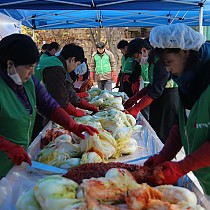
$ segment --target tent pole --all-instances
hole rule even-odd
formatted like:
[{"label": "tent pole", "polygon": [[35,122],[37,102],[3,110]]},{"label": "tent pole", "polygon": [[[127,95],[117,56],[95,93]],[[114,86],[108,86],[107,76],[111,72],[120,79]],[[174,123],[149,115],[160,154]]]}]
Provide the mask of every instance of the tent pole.
[{"label": "tent pole", "polygon": [[32,36],[33,42],[35,37],[34,29],[32,29]]},{"label": "tent pole", "polygon": [[203,3],[200,3],[199,6],[200,6],[199,17],[199,31],[202,35],[203,33]]}]

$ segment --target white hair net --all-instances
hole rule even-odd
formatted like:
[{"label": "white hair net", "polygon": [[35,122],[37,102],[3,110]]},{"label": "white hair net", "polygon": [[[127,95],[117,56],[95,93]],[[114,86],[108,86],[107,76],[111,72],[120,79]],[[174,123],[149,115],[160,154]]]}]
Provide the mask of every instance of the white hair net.
[{"label": "white hair net", "polygon": [[85,74],[87,71],[87,66],[85,62],[82,63],[76,67],[76,69],[74,71],[76,74],[81,75]]},{"label": "white hair net", "polygon": [[203,43],[207,40],[206,39],[201,33],[197,32],[190,27],[184,24],[180,23],[176,24],[160,26],[153,27],[151,31],[149,39],[150,43],[153,47],[162,48],[179,48],[183,50],[193,50],[198,51]]}]

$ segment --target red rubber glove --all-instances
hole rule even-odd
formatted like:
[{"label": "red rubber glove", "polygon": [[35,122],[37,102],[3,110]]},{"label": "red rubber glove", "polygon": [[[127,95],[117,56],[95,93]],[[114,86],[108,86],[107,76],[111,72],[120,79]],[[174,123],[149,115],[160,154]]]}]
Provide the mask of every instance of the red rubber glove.
[{"label": "red rubber glove", "polygon": [[79,75],[78,80],[79,81],[83,81],[83,75]]},{"label": "red rubber glove", "polygon": [[128,108],[127,110],[129,113],[130,114],[134,117],[136,118],[136,117],[138,113],[139,112],[150,104],[152,103],[153,99],[146,94],[147,95],[143,96],[139,103],[136,104],[132,107]]},{"label": "red rubber glove", "polygon": [[82,110],[76,109],[70,102],[69,105],[64,109],[69,115],[73,115],[77,117],[81,117],[86,115],[85,114]]},{"label": "red rubber glove", "polygon": [[83,99],[81,99],[79,105],[78,103],[78,107],[86,110],[93,111],[93,113],[94,113],[98,112],[98,108],[94,105],[89,103]]},{"label": "red rubber glove", "polygon": [[18,145],[7,140],[4,137],[0,136],[0,151],[4,151],[7,155],[12,161],[14,164],[19,165],[24,161],[28,163],[29,165],[33,165],[32,164],[31,160],[24,148],[19,145]]},{"label": "red rubber glove", "polygon": [[138,93],[140,88],[140,77],[137,82],[133,83],[131,87],[133,93]]},{"label": "red rubber glove", "polygon": [[85,92],[80,92],[76,94],[78,95],[76,96],[79,96],[81,98],[85,98],[89,96],[89,94]]},{"label": "red rubber glove", "polygon": [[118,88],[120,83],[120,79],[121,75],[120,77],[121,74],[118,74],[118,75],[115,87]]},{"label": "red rubber glove", "polygon": [[127,82],[130,83],[129,79],[130,75],[123,75],[123,82]]},{"label": "red rubber glove", "polygon": [[70,116],[67,112],[60,107],[57,107],[51,112],[50,116],[50,120],[51,120],[60,125],[71,132],[72,132],[78,136],[79,137],[83,139],[85,139],[85,137],[82,133],[82,132],[87,131],[92,137],[94,134],[95,133],[99,134],[98,130],[90,126],[83,125],[81,124],[77,124]]},{"label": "red rubber glove", "polygon": [[112,81],[116,83],[117,82],[117,78],[116,71],[112,71]]},{"label": "red rubber glove", "polygon": [[143,96],[147,94],[148,88],[146,87],[144,88],[133,96],[126,101],[123,105],[125,109],[132,107],[133,105],[137,103],[137,101],[141,99]]},{"label": "red rubber glove", "polygon": [[181,137],[180,135],[179,126],[180,125],[176,124],[170,129],[169,135],[164,146],[160,152],[160,153],[150,157],[146,162],[145,160],[144,166],[147,166],[151,168],[156,166],[166,161],[168,161],[172,160],[181,149],[182,147]]},{"label": "red rubber glove", "polygon": [[95,73],[94,72],[90,72],[90,79],[94,81],[95,81]]},{"label": "red rubber glove", "polygon": [[210,165],[210,153],[209,155],[210,147],[210,141],[205,142],[205,143],[192,153],[184,158],[184,159],[178,162],[176,162],[168,161],[163,163],[156,167],[161,167],[163,176],[162,183],[163,184],[175,184],[179,178],[191,171],[195,171],[201,168],[209,167]]}]

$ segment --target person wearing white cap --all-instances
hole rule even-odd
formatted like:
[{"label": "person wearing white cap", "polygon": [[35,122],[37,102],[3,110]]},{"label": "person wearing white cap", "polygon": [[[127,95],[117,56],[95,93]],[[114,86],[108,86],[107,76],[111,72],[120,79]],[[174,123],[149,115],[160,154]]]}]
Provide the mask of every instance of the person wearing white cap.
[{"label": "person wearing white cap", "polygon": [[[171,131],[165,145],[158,155],[156,154],[148,159],[144,165],[154,168],[153,175],[157,169],[161,171],[161,179],[158,184],[175,184],[179,178],[191,171],[192,171],[197,178],[206,194],[210,196],[210,110],[210,43],[206,42],[206,38],[202,34],[183,24],[173,24],[175,25],[160,26],[154,27],[150,34],[150,42],[160,57],[164,62],[167,69],[172,75],[173,80],[178,84],[180,101],[179,104],[179,124],[175,125]],[[180,150],[183,145],[186,155],[186,157],[182,160],[177,162],[171,161]],[[156,177],[154,174],[154,180]]]}]

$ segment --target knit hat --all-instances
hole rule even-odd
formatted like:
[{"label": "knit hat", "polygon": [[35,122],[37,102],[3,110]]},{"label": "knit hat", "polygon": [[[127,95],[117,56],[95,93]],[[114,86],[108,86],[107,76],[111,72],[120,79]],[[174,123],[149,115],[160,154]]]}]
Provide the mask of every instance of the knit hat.
[{"label": "knit hat", "polygon": [[3,38],[0,42],[0,63],[5,65],[8,60],[9,60],[13,61],[16,66],[19,65],[33,64],[39,61],[39,52],[35,43],[29,36],[22,34],[13,34]]},{"label": "knit hat", "polygon": [[96,44],[96,48],[103,49],[105,47],[105,43],[103,42],[99,42]]}]

